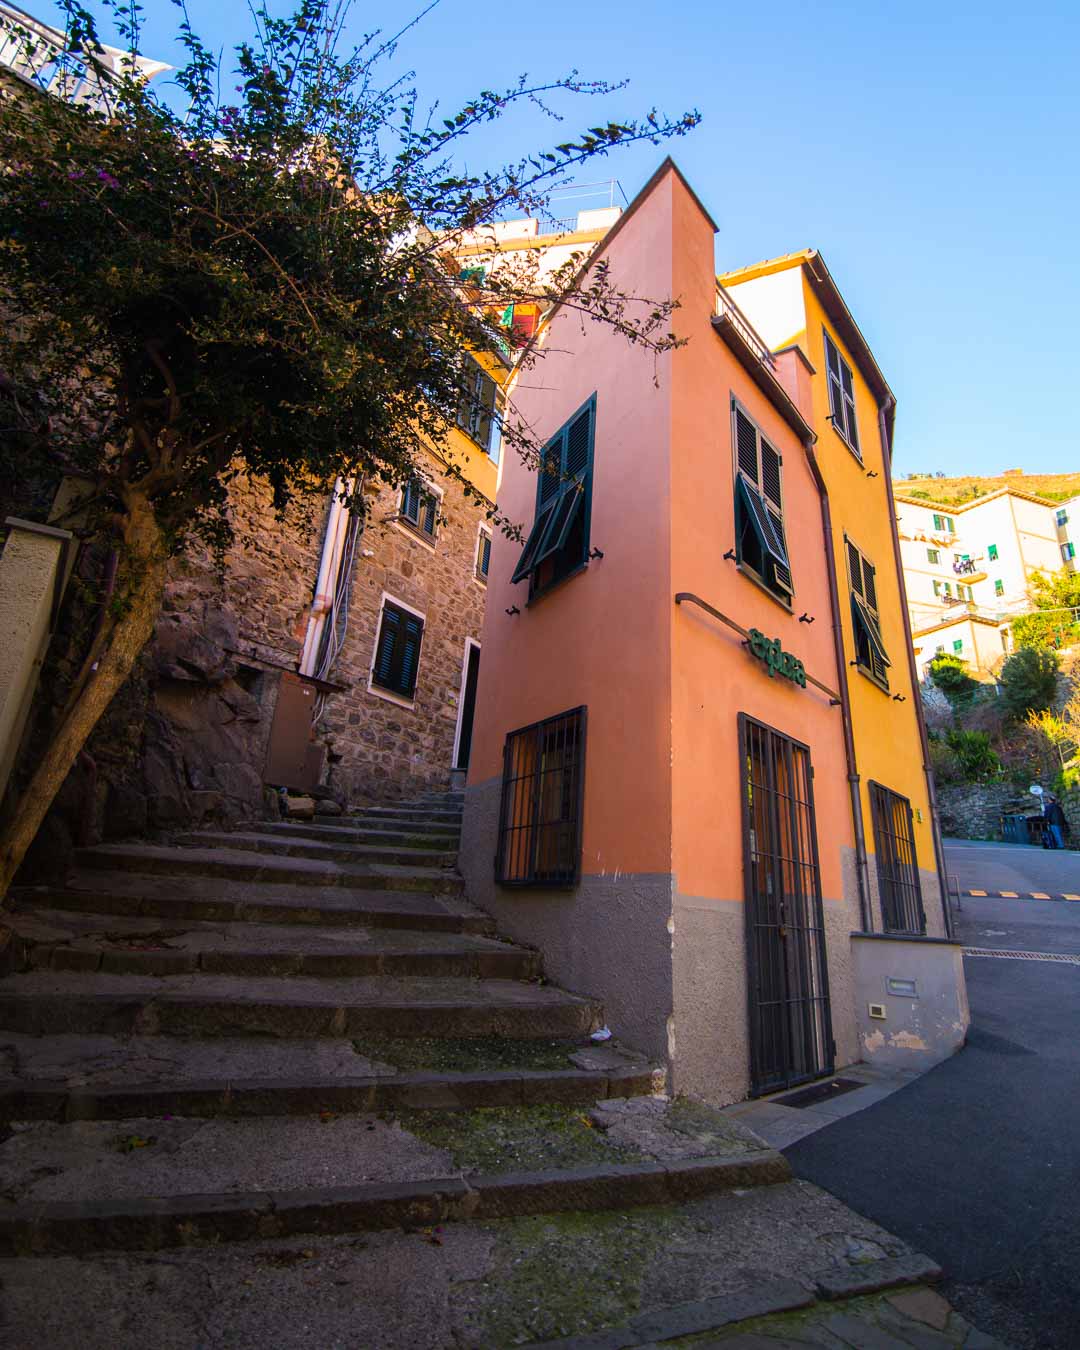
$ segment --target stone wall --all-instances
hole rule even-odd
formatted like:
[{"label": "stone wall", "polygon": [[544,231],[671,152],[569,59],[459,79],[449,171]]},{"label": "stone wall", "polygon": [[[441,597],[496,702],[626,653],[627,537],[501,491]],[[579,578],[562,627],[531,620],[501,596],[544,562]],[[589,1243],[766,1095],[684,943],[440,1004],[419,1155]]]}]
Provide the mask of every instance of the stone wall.
[{"label": "stone wall", "polygon": [[946,836],[975,839],[1001,839],[1001,819],[1004,814],[1020,813],[1030,815],[1040,815],[1041,808],[1026,790],[1011,783],[990,783],[978,785],[960,785],[938,786],[937,795],[942,832]]},{"label": "stone wall", "polygon": [[[265,483],[239,478],[229,491],[234,538],[221,566],[198,544],[172,565],[154,638],[87,745],[87,753],[71,773],[28,861],[27,876],[44,876],[66,864],[74,844],[196,825],[229,824],[278,814],[276,794],[261,781],[281,672],[297,668],[315,584],[329,500],[318,500],[277,519]],[[327,697],[316,733],[327,749],[321,794],[346,806],[445,788],[451,774],[466,638],[480,639],[486,588],[475,576],[477,533],[485,512],[431,462],[428,475],[443,491],[441,516],[433,546],[397,521],[399,493],[385,488],[367,495],[368,515],[357,549],[347,636],[330,679],[346,688]],[[368,684],[384,593],[426,614],[415,698],[410,706],[369,691]],[[32,739],[22,750],[24,772],[35,751]],[[39,708],[39,740],[47,723],[47,710]]]}]

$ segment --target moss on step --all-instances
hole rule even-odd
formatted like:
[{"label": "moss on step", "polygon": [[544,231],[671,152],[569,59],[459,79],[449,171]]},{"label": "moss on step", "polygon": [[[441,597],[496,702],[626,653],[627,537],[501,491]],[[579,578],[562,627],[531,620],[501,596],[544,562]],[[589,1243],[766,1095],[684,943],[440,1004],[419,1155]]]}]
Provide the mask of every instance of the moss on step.
[{"label": "moss on step", "polygon": [[689,1227],[684,1216],[674,1207],[656,1207],[609,1213],[572,1213],[524,1218],[492,1225],[496,1246],[486,1288],[482,1314],[483,1332],[479,1344],[506,1347],[580,1334],[603,1327],[620,1325],[641,1311],[643,1279],[659,1252]]},{"label": "moss on step", "polygon": [[425,1038],[400,1038],[371,1036],[355,1040],[352,1045],[360,1056],[395,1066],[402,1072],[426,1071],[437,1072],[479,1072],[505,1070],[554,1070],[572,1068],[569,1055],[581,1047],[578,1042],[566,1040],[526,1039],[518,1040],[495,1036],[457,1039]]},{"label": "moss on step", "polygon": [[412,1110],[393,1113],[403,1128],[434,1147],[449,1151],[457,1168],[469,1174],[547,1170],[590,1165],[606,1165],[646,1160],[643,1154],[608,1143],[594,1130],[581,1110],[570,1106],[542,1105],[525,1107],[481,1108],[465,1112],[438,1114]]}]

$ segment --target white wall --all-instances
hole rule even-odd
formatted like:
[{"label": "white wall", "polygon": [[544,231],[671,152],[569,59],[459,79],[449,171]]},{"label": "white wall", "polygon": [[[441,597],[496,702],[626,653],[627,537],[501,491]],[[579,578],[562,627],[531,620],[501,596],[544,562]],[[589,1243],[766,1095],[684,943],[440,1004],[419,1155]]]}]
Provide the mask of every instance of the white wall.
[{"label": "white wall", "polygon": [[725,285],[725,289],[745,315],[770,350],[785,346],[805,330],[806,324],[801,265],[794,265],[788,269],[735,285]]}]

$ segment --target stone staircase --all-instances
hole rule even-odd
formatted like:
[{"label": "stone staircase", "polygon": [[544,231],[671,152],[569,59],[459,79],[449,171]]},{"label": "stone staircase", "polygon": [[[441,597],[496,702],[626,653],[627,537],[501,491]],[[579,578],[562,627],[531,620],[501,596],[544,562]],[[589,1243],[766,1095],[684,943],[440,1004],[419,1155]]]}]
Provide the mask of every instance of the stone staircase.
[{"label": "stone staircase", "polygon": [[179,836],[169,845],[132,842],[84,849],[66,885],[17,889],[11,899],[16,968],[0,981],[0,1257],[170,1247],[383,1229],[680,1201],[706,1193],[787,1178],[784,1160],[726,1117],[687,1114],[662,1096],[663,1074],[631,1050],[589,1040],[604,1018],[598,1002],[545,983],[539,954],[499,940],[489,919],[470,905],[455,867],[462,812],[461,796],[444,794],[340,817]]}]

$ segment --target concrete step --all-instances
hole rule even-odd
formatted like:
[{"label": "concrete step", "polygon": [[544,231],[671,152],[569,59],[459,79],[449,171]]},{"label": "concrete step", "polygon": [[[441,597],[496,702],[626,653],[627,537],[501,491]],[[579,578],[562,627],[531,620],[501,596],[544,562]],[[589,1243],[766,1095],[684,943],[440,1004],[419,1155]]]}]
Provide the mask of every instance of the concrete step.
[{"label": "concrete step", "polygon": [[354,979],[264,978],[203,974],[154,977],[98,973],[34,971],[9,977],[0,984],[0,1029],[36,1035],[82,1032],[114,1035],[339,1037],[369,1034],[436,1038],[497,1036],[515,1039],[582,1037],[602,1025],[600,1005],[549,986],[503,980],[420,977],[358,977]]},{"label": "concrete step", "polygon": [[463,811],[456,808],[429,808],[420,806],[361,807],[338,820],[364,820],[376,822],[392,820],[423,825],[460,827]]},{"label": "concrete step", "polygon": [[[784,1181],[791,1176],[785,1160],[747,1132],[725,1126],[713,1138],[717,1152],[663,1124],[666,1105],[648,1108],[651,1131],[640,1140],[588,1128],[577,1108],[513,1107],[481,1123],[482,1146],[470,1121],[448,1128],[407,1111],[390,1120],[364,1115],[229,1120],[135,1117],[114,1121],[24,1122],[0,1149],[0,1185],[14,1203],[0,1211],[0,1255],[80,1252],[111,1248],[150,1249],[264,1237],[422,1226],[460,1219],[488,1220],[548,1212],[594,1210],[677,1203],[718,1191]],[[523,1173],[520,1161],[536,1164]]]},{"label": "concrete step", "polygon": [[455,894],[463,891],[464,880],[437,867],[400,866],[391,864],[345,863],[296,857],[280,857],[232,848],[180,848],[148,844],[109,844],[78,850],[76,857],[79,867],[104,870],[137,872],[143,875],[183,875],[245,881],[346,888],[357,890],[393,890],[438,894]]},{"label": "concrete step", "polygon": [[325,817],[314,822],[290,821],[270,822],[260,827],[261,832],[301,839],[310,839],[369,845],[385,845],[415,849],[456,851],[460,837],[455,833],[428,833],[418,830],[384,828],[380,829],[368,829],[330,823],[332,818]]},{"label": "concrete step", "polygon": [[17,910],[45,909],[114,915],[154,917],[174,924],[192,921],[377,928],[447,932],[491,933],[494,927],[490,918],[468,908],[458,896],[387,890],[347,890],[341,887],[268,883],[217,877],[197,882],[174,876],[102,871],[74,873],[67,886],[18,887],[11,893]]},{"label": "concrete step", "polygon": [[[361,1055],[349,1041],[215,1038],[206,1040],[147,1036],[116,1037],[67,1034],[40,1037],[0,1032],[0,1121],[51,1120],[55,1122],[172,1116],[234,1118],[352,1113],[406,1109],[436,1111],[515,1107],[541,1103],[583,1106],[612,1097],[623,1098],[661,1091],[665,1074],[634,1054],[623,1054],[619,1064],[590,1068],[574,1067],[577,1060],[588,1062],[589,1052],[568,1041],[511,1044],[521,1048],[522,1065],[508,1068],[476,1067],[467,1071],[442,1071],[425,1068],[402,1072],[391,1063]],[[398,1054],[401,1042],[384,1041],[381,1052]],[[528,1067],[546,1058],[550,1067]]]},{"label": "concrete step", "polygon": [[200,831],[174,836],[173,842],[181,847],[199,850],[215,850],[225,849],[348,864],[393,864],[403,867],[417,866],[444,869],[453,867],[458,859],[456,850],[442,851],[404,846],[366,845],[347,840],[337,841],[300,837],[273,831],[216,832]]},{"label": "concrete step", "polygon": [[23,945],[25,962],[33,969],[157,975],[203,973],[266,976],[338,977],[345,976],[410,975],[469,978],[536,979],[542,972],[538,953],[480,936],[424,932],[388,932],[377,929],[291,930],[280,926],[236,923],[198,924],[188,928],[164,925],[153,919],[39,909],[12,915],[8,925]]}]

